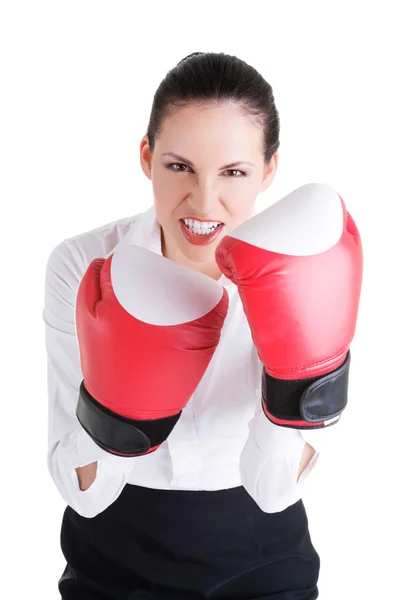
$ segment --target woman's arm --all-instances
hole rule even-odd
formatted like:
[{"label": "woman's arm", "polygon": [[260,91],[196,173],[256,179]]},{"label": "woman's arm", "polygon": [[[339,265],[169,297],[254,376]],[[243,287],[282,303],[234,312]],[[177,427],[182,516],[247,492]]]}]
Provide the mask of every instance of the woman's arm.
[{"label": "woman's arm", "polygon": [[112,456],[97,446],[80,424],[75,414],[79,392],[79,387],[83,378],[80,366],[79,353],[75,327],[75,300],[77,288],[86,266],[83,262],[81,254],[74,244],[66,241],[58,245],[50,254],[47,264],[45,282],[45,300],[43,314],[46,338],[48,393],[48,466],[51,476],[64,500],[81,516],[92,517],[106,509],[118,497],[126,483],[127,477],[134,466],[133,459]]},{"label": "woman's arm", "polygon": [[298,482],[302,474],[308,466],[310,463],[316,451],[315,450],[308,442],[305,442],[305,444],[301,458],[299,468],[298,474],[297,481]]},{"label": "woman's arm", "polygon": [[79,485],[81,491],[85,491],[91,486],[94,481],[96,477],[97,471],[97,467],[98,463],[96,462],[91,463],[82,467],[77,467],[75,470],[77,474]]},{"label": "woman's arm", "polygon": [[272,513],[281,511],[292,505],[302,497],[305,490],[311,474],[319,460],[321,453],[332,452],[339,441],[342,429],[341,420],[328,427],[308,431],[277,426],[266,417],[261,406],[261,402],[257,401],[254,415],[249,424],[249,433],[241,454],[240,463],[240,469],[242,484],[251,496],[264,512]]}]

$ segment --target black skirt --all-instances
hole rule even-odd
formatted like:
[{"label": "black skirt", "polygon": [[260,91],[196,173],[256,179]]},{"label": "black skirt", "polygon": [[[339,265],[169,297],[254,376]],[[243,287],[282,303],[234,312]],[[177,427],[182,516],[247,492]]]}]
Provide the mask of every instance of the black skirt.
[{"label": "black skirt", "polygon": [[189,600],[203,599],[312,600],[318,598],[317,580],[319,575],[320,559],[311,541],[305,508],[302,499],[280,513],[264,513],[241,486],[226,490],[210,491],[184,491],[151,489],[127,484],[118,499],[105,510],[93,518],[84,518],[68,506],[64,513],[61,531],[61,546],[67,565],[58,585],[63,600],[154,600],[158,599]]}]

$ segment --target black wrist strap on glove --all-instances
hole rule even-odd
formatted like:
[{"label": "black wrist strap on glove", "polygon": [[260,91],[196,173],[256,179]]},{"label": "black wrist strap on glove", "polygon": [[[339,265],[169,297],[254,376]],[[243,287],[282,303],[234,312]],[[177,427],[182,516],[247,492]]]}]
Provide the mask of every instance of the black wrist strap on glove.
[{"label": "black wrist strap on glove", "polygon": [[132,419],[116,414],[95,400],[88,392],[82,382],[80,386],[80,392],[76,411],[76,415],[82,427],[99,447],[112,454],[126,457],[140,455],[147,453],[153,448],[155,450],[168,437],[181,415],[181,411],[176,415],[154,420],[140,420]]},{"label": "black wrist strap on glove", "polygon": [[323,428],[336,423],[347,404],[348,396],[348,384],[350,360],[350,350],[343,364],[333,371],[325,375],[305,379],[287,380],[277,379],[267,374],[264,367],[262,377],[262,404],[264,412],[268,419],[280,426],[299,429],[312,429]]}]

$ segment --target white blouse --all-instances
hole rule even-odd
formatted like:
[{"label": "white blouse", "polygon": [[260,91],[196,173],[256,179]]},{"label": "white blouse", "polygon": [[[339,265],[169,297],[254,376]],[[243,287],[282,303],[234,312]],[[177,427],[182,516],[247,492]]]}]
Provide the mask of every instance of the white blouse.
[{"label": "white blouse", "polygon": [[[48,466],[52,477],[65,502],[84,517],[93,517],[104,510],[117,498],[127,483],[152,488],[182,490],[215,490],[243,486],[264,512],[280,512],[300,499],[306,482],[319,457],[322,446],[340,431],[340,422],[328,428],[308,431],[279,427],[269,421],[261,410],[261,384],[262,364],[258,357],[236,287],[223,275],[219,280],[229,293],[229,307],[219,344],[206,372],[169,437],[155,452],[144,456],[128,458],[113,456],[97,446],[80,425],[75,413],[82,376],[75,325],[75,298],[79,282],[93,258],[109,256],[119,244],[133,243],[148,248],[161,255],[161,232],[153,206],[142,213],[122,219],[62,241],[50,254],[46,269],[44,310],[48,371]],[[96,479],[86,491],[80,490],[75,468],[98,460]],[[297,483],[298,470],[305,440],[317,451]]]}]

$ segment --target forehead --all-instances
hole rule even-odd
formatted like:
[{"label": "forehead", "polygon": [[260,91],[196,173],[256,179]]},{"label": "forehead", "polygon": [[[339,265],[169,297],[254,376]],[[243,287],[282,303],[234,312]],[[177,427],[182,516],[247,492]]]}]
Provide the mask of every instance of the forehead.
[{"label": "forehead", "polygon": [[[192,104],[176,110],[164,119],[158,140],[164,148],[173,144],[173,148],[168,147],[168,149],[180,154],[184,153],[184,148],[202,145],[217,147],[223,149],[240,145],[243,149],[251,152],[260,151],[260,144],[263,136],[262,127],[249,116],[244,114],[242,109],[232,103],[206,105]],[[179,143],[179,150],[175,147]]]}]

